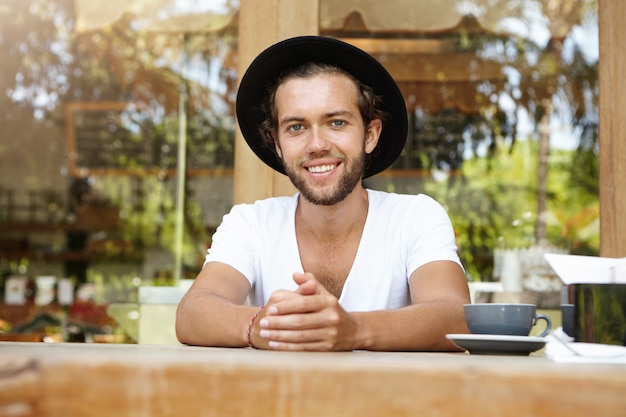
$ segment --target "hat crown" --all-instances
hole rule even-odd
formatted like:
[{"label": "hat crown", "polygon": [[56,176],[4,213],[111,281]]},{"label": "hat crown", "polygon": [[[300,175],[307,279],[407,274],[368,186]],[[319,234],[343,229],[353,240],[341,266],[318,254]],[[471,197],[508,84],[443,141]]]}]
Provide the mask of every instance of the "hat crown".
[{"label": "hat crown", "polygon": [[267,146],[259,130],[259,126],[265,117],[261,108],[261,104],[265,97],[270,86],[274,85],[281,73],[310,62],[316,62],[334,65],[351,74],[363,84],[373,89],[376,94],[382,97],[383,110],[390,116],[384,123],[377,147],[372,153],[370,164],[365,169],[364,178],[377,174],[390,166],[400,154],[405,144],[408,128],[407,112],[403,96],[396,83],[388,72],[375,58],[364,51],[348,43],[333,38],[320,36],[301,36],[284,40],[273,45],[261,52],[251,63],[241,80],[237,96],[236,107],[237,119],[244,138],[255,154],[265,163],[277,171],[286,174],[276,151]]}]

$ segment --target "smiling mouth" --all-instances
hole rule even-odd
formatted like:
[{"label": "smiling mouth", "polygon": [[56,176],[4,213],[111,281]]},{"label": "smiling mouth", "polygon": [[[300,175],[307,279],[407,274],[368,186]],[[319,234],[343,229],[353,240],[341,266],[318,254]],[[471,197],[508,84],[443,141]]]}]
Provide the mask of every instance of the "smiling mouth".
[{"label": "smiling mouth", "polygon": [[307,168],[309,172],[314,173],[325,173],[333,170],[336,166],[335,164],[332,164],[328,165],[322,165],[314,166]]}]

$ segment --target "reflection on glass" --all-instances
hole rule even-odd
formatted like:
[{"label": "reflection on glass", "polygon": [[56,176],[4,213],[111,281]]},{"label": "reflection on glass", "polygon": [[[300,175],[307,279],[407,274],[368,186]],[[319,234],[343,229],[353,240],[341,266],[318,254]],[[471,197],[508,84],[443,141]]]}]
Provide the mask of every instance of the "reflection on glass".
[{"label": "reflection on glass", "polygon": [[620,284],[575,284],[574,289],[575,304],[574,321],[574,335],[576,341],[620,345],[626,346],[626,285]]},{"label": "reflection on glass", "polygon": [[[180,254],[182,278],[195,277],[214,227],[232,202],[233,147],[235,123],[232,109],[236,79],[237,1],[185,2],[162,0],[149,2],[133,0],[120,4],[99,0],[42,0],[34,2],[0,1],[0,59],[7,64],[0,69],[0,115],[3,127],[0,151],[0,271],[4,274],[16,272],[38,275],[41,271],[59,277],[70,276],[80,283],[91,282],[129,290],[101,292],[100,301],[134,299],[138,276],[142,284],[169,285],[176,276],[175,257]],[[180,157],[181,137],[184,142],[184,162]],[[182,208],[182,222],[177,222],[176,211]],[[183,224],[181,236],[176,235],[176,225]],[[182,205],[175,199],[182,194]]]},{"label": "reflection on glass", "polygon": [[487,1],[481,0],[445,0],[436,3],[399,0],[383,3],[364,0],[339,1],[321,0],[320,5],[320,30],[322,34],[342,38],[372,53],[389,69],[404,93],[412,126],[405,150],[392,171],[368,180],[367,186],[393,191],[431,194],[447,206],[456,229],[461,253],[470,280],[489,280],[492,276],[494,249],[539,246],[554,246],[578,254],[597,254],[599,246],[598,209],[598,73],[597,2],[584,0]]},{"label": "reflection on glass", "polygon": [[[232,203],[233,148],[235,127],[233,108],[237,77],[237,1],[184,2],[128,0],[117,10],[104,0],[56,0],[18,1],[0,0],[0,122],[0,271],[5,275],[53,275],[110,286],[98,300],[131,301],[138,285],[172,283],[175,251],[182,255],[182,277],[193,278],[200,267],[210,235]],[[339,1],[320,0],[320,33],[350,41],[380,59],[395,77],[405,95],[412,127],[404,152],[391,170],[367,180],[367,186],[391,191],[432,194],[448,208],[457,232],[460,252],[470,280],[491,279],[494,248],[530,246],[544,241],[574,253],[598,254],[598,87],[597,2],[585,0],[515,1],[441,0],[437,2],[351,0]],[[176,241],[176,213],[178,192],[184,194],[184,226],[181,250]],[[184,191],[179,186],[181,127],[185,143]]]}]

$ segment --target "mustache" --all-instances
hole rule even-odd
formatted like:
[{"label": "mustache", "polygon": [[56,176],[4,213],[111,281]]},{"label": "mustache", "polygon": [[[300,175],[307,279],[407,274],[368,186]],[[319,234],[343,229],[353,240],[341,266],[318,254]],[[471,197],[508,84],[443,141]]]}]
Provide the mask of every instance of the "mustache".
[{"label": "mustache", "polygon": [[326,151],[318,153],[304,156],[297,161],[297,166],[302,166],[303,164],[315,161],[319,159],[328,158],[332,158],[341,160],[343,162],[346,158],[344,154],[335,152]]}]

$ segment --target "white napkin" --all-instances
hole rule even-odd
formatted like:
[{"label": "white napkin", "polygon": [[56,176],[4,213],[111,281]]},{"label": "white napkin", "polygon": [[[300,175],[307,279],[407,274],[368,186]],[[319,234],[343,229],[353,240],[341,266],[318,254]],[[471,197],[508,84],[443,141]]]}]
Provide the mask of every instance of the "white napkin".
[{"label": "white napkin", "polygon": [[626,283],[626,258],[612,258],[588,256],[548,253],[543,256],[565,285],[580,283]]},{"label": "white napkin", "polygon": [[622,346],[593,343],[576,342],[559,327],[546,337],[547,341],[545,348],[545,354],[551,361],[561,363],[626,364],[626,347]]}]

